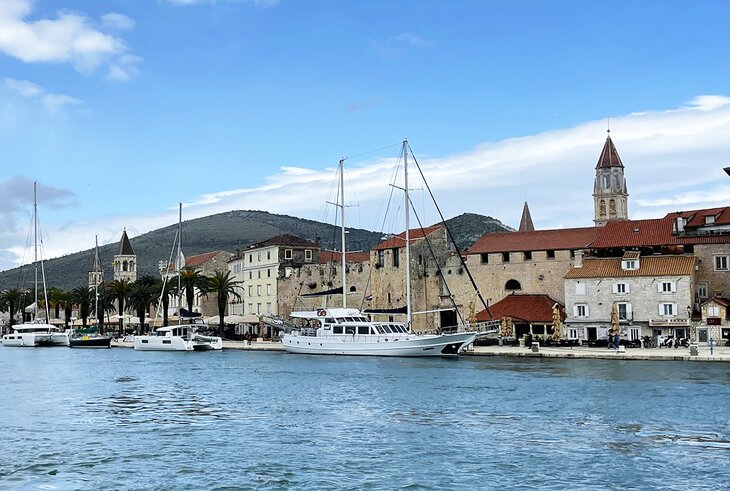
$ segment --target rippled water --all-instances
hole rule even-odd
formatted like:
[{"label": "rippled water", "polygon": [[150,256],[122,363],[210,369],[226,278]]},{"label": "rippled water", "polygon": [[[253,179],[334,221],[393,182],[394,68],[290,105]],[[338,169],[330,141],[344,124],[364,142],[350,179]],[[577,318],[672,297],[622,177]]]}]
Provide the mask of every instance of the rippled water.
[{"label": "rippled water", "polygon": [[94,350],[0,348],[2,436],[0,443],[0,488],[49,489],[432,489],[544,488],[549,489],[727,489],[730,484],[730,370],[722,363],[484,358],[464,358],[457,360],[320,357],[263,352],[171,353],[136,352],[130,349]]}]

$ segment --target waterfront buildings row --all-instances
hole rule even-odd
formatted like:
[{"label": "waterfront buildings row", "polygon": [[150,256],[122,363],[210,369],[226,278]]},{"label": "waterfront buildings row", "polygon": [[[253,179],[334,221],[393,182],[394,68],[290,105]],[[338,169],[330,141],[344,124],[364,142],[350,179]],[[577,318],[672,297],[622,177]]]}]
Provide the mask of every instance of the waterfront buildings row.
[{"label": "waterfront buildings row", "polygon": [[[622,161],[609,134],[596,164],[593,190],[594,226],[551,230],[535,230],[526,202],[518,231],[486,234],[459,255],[448,243],[445,228],[437,226],[411,231],[411,282],[415,329],[430,329],[453,326],[461,320],[509,320],[515,326],[515,334],[551,335],[556,307],[564,326],[561,336],[584,340],[601,339],[616,323],[622,336],[629,339],[658,335],[691,336],[701,343],[730,338],[730,327],[727,321],[730,289],[730,207],[675,212],[656,219],[628,220],[628,189]],[[228,315],[253,323],[262,316],[287,316],[292,309],[342,305],[341,252],[322,250],[318,242],[291,235],[280,235],[231,254],[219,251],[188,258],[187,265],[204,271],[227,268],[238,285],[239,298],[229,298]],[[386,312],[388,316],[397,316],[405,305],[405,233],[386,238],[370,251],[346,251],[347,306]],[[119,257],[115,259],[115,275],[135,266],[123,239]],[[195,308],[209,316],[216,312],[198,299]],[[207,299],[212,307],[216,299]]]}]

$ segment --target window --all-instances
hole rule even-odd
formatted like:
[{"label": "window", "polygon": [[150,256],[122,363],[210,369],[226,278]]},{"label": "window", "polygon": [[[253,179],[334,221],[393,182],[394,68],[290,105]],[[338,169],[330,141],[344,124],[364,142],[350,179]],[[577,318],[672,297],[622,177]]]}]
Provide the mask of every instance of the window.
[{"label": "window", "polygon": [[523,257],[525,261],[532,260],[532,252],[530,251],[526,251],[523,253]]},{"label": "window", "polygon": [[261,303],[257,303],[257,314],[261,315],[261,305],[262,305]]},{"label": "window", "polygon": [[615,216],[616,214],[616,204],[615,199],[610,199],[609,204],[609,215],[611,216]]},{"label": "window", "polygon": [[257,285],[257,289],[256,287],[257,292],[257,296],[261,296],[261,285]]},{"label": "window", "polygon": [[378,250],[378,253],[376,267],[380,267],[384,266],[384,250],[380,249],[382,250]]},{"label": "window", "polygon": [[547,259],[555,259],[555,251],[553,250],[548,250],[547,252],[546,250],[546,255]]},{"label": "window", "polygon": [[266,285],[267,295],[271,295],[271,284],[268,284]]},{"label": "window", "polygon": [[619,282],[621,283],[614,283],[613,288],[613,293],[618,294],[625,294],[630,292],[630,288],[628,284],[627,283],[623,283]]},{"label": "window", "polygon": [[660,303],[659,306],[659,314],[663,316],[673,316],[677,314],[676,304],[672,303]]},{"label": "window", "polygon": [[708,306],[707,309],[707,316],[710,317],[719,317],[720,315],[720,310],[719,306]]},{"label": "window", "polygon": [[370,332],[370,326],[357,326],[357,332],[359,335],[363,335],[371,333]]},{"label": "window", "polygon": [[253,255],[251,254],[249,254],[249,263],[252,263],[253,261]]},{"label": "window", "polygon": [[579,318],[587,318],[589,313],[589,310],[587,305],[583,304],[576,304],[578,305],[574,305],[574,317]]},{"label": "window", "polygon": [[488,264],[489,262],[489,258],[488,260],[489,254],[487,253],[481,253],[480,256],[480,260],[482,264]]},{"label": "window", "polygon": [[730,256],[715,256],[715,270],[718,271],[724,271],[728,270],[728,257]]},{"label": "window", "polygon": [[671,281],[663,280],[659,282],[658,283],[658,292],[663,293],[669,293],[676,292],[676,283]]},{"label": "window", "polygon": [[272,304],[271,302],[267,302],[266,305],[266,312],[267,314],[271,314],[272,312]]},{"label": "window", "polygon": [[585,295],[586,293],[586,285],[585,283],[577,282],[575,285],[575,294],[578,295]]},{"label": "window", "polygon": [[510,261],[510,253],[508,252],[503,252],[502,255],[502,259],[503,263],[511,262]]},{"label": "window", "polygon": [[397,268],[398,266],[399,268],[399,250],[398,248],[394,248],[391,250],[392,254],[392,259],[393,267]]},{"label": "window", "polygon": [[631,309],[630,304],[626,303],[619,303],[618,305],[617,303],[618,312],[618,316],[619,320],[628,320],[630,317]]},{"label": "window", "polygon": [[638,269],[638,262],[635,260],[623,260],[622,263],[622,269],[627,270],[634,270]]},{"label": "window", "polygon": [[306,251],[305,249],[305,261],[307,262],[311,262],[313,257],[312,250],[307,249]]},{"label": "window", "polygon": [[267,269],[267,278],[270,278],[271,276],[271,269]]},{"label": "window", "polygon": [[248,296],[252,296],[252,285],[249,285],[248,288]]},{"label": "window", "polygon": [[702,299],[707,298],[707,295],[708,287],[707,283],[698,283],[697,286],[697,296]]},{"label": "window", "polygon": [[260,279],[261,277],[261,270],[258,270],[257,273],[257,278]]},{"label": "window", "polygon": [[271,258],[271,251],[269,251],[271,250],[267,251],[267,260],[270,260]]},{"label": "window", "polygon": [[261,253],[259,252],[261,251],[257,252],[257,262],[260,262],[261,258]]},{"label": "window", "polygon": [[705,224],[707,225],[714,224],[715,222],[715,216],[711,215],[707,215],[709,216],[705,216]]},{"label": "window", "polygon": [[293,258],[293,253],[292,249],[285,249],[285,251],[284,258],[290,260]]}]

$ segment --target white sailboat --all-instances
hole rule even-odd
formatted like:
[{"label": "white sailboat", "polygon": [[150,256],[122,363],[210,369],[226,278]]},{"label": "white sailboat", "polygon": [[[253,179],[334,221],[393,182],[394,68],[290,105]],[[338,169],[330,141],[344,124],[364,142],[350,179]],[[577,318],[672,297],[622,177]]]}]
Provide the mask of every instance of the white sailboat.
[{"label": "white sailboat", "polygon": [[357,309],[347,308],[346,295],[346,260],[344,206],[344,159],[340,161],[340,195],[342,243],[342,308],[326,308],[313,311],[294,311],[289,315],[296,326],[284,334],[282,341],[284,348],[290,353],[311,354],[411,357],[436,356],[456,356],[476,340],[477,332],[459,332],[451,334],[426,334],[414,333],[411,329],[412,314],[411,309],[410,264],[410,235],[409,226],[410,204],[408,194],[407,151],[407,142],[403,141],[404,167],[405,218],[406,230],[406,323],[372,321]]},{"label": "white sailboat", "polygon": [[38,267],[40,262],[43,282],[43,295],[45,307],[45,320],[50,319],[49,306],[45,280],[45,275],[42,265],[42,257],[39,262],[38,251],[38,222],[37,199],[36,183],[34,181],[34,204],[33,217],[34,239],[34,265],[35,269],[34,292],[34,302],[30,307],[33,313],[33,319],[28,323],[24,323],[12,326],[12,332],[3,335],[2,342],[3,346],[14,347],[69,346],[69,337],[67,333],[60,330],[55,326],[42,321],[38,317],[38,307],[39,303],[38,292],[39,281],[38,274]]},{"label": "white sailboat", "polygon": [[[202,334],[208,330],[208,326],[204,323],[199,315],[185,318],[183,316],[184,309],[180,308],[181,302],[181,293],[180,274],[184,264],[184,258],[181,245],[182,203],[179,203],[179,219],[176,244],[177,250],[175,264],[178,282],[178,325],[164,326],[156,329],[149,335],[135,335],[134,340],[134,349],[141,351],[198,351],[221,350],[223,346],[221,337]],[[166,283],[169,279],[169,275],[166,273],[162,281]],[[157,314],[161,311],[161,302],[158,302]],[[167,261],[168,269],[171,261]],[[173,255],[175,250],[175,245],[173,245]]]}]

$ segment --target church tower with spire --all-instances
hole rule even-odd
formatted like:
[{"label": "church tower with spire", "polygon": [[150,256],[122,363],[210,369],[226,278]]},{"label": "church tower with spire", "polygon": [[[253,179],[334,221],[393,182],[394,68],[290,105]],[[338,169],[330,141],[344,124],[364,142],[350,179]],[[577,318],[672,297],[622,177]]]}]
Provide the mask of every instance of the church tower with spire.
[{"label": "church tower with spire", "polygon": [[96,243],[94,258],[90,270],[88,273],[88,285],[90,289],[97,287],[103,282],[103,270],[102,268],[98,250],[98,243]]},{"label": "church tower with spire", "polygon": [[533,223],[527,202],[525,202],[523,208],[521,219],[518,231],[521,232],[535,231]]},{"label": "church tower with spire", "polygon": [[624,166],[612,141],[609,129],[606,141],[595,168],[596,173],[594,184],[594,210],[595,216],[594,221],[597,226],[603,226],[609,221],[628,219],[628,209],[627,205],[628,195],[626,181],[624,174]]},{"label": "church tower with spire", "polygon": [[136,269],[137,265],[136,257],[125,229],[124,230],[119,245],[118,253],[114,257],[113,266],[114,264],[114,280],[128,280],[130,283],[136,281],[137,277],[137,273]]}]

